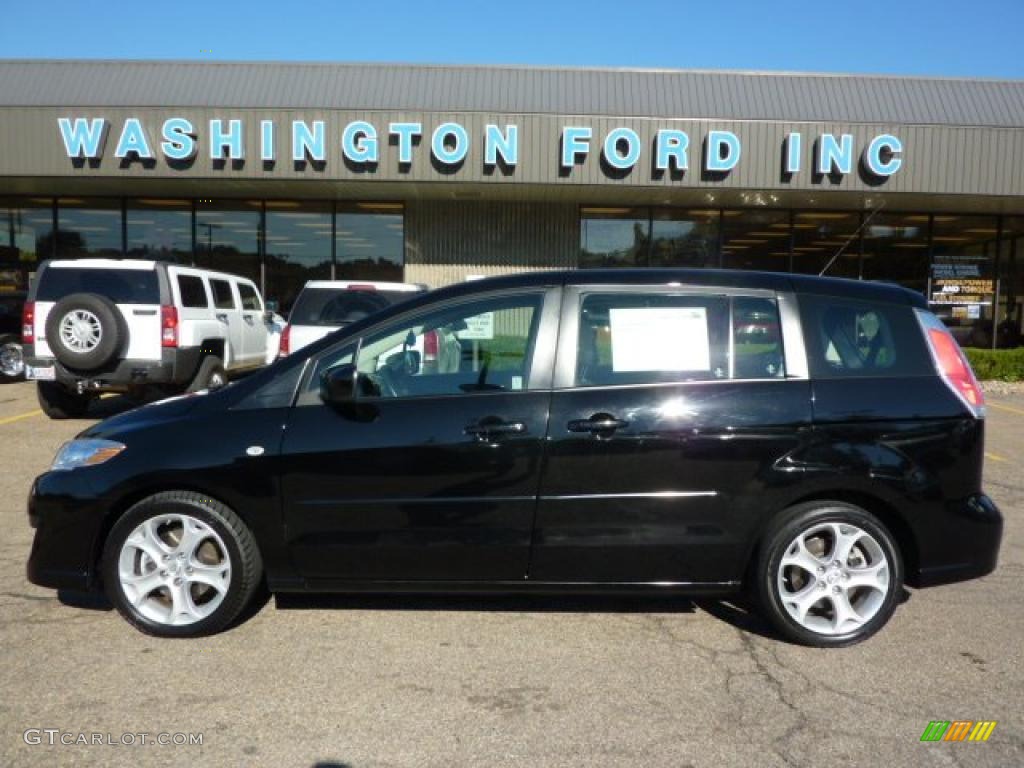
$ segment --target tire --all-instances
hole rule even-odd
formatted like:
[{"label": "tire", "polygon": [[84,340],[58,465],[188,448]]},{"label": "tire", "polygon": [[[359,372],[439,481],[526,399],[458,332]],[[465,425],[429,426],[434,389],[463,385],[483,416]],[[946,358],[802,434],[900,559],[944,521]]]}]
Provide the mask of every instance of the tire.
[{"label": "tire", "polygon": [[216,390],[226,385],[228,380],[224,365],[220,358],[213,356],[207,356],[202,360],[195,376],[186,391],[192,393],[207,390]]},{"label": "tire", "polygon": [[[252,601],[262,580],[263,568],[261,556],[252,532],[228,507],[202,494],[181,491],[159,493],[134,505],[115,523],[105,543],[101,563],[103,583],[109,599],[127,621],[142,632],[159,637],[179,638],[212,635],[229,627]],[[183,538],[186,524],[191,535]]]},{"label": "tire", "polygon": [[123,349],[127,346],[128,328],[117,306],[104,296],[88,293],[77,293],[65,297],[56,303],[48,314],[45,326],[47,341],[56,359],[71,370],[88,371],[97,369],[108,363]]},{"label": "tire", "polygon": [[[843,502],[815,501],[795,506],[783,514],[767,534],[755,565],[755,596],[761,611],[782,636],[797,643],[817,647],[845,647],[865,640],[884,626],[891,617],[903,591],[903,564],[899,550],[889,532],[879,520],[864,509]],[[849,553],[845,559],[835,551],[837,543]]]},{"label": "tire", "polygon": [[2,335],[0,339],[0,382],[6,383],[22,380],[24,372],[24,362],[20,337],[13,335]]},{"label": "tire", "polygon": [[55,420],[59,420],[71,418],[81,418],[86,416],[91,396],[71,391],[59,383],[40,381],[37,385],[37,397],[41,408],[48,417]]}]

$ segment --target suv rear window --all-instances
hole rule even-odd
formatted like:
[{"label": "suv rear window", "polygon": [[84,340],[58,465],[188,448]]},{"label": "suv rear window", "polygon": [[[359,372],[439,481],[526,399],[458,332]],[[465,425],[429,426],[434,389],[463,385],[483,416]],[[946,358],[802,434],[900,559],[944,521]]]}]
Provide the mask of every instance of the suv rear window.
[{"label": "suv rear window", "polygon": [[102,295],[116,304],[160,304],[160,298],[157,274],[155,270],[71,268],[49,267],[42,274],[35,296],[35,301],[54,302],[74,293],[92,293]]},{"label": "suv rear window", "polygon": [[300,294],[290,314],[289,321],[292,325],[337,327],[355,322],[390,306],[418,295],[418,293],[410,291],[375,291],[322,288],[306,288]]},{"label": "suv rear window", "polygon": [[177,280],[179,292],[181,298],[182,306],[186,308],[207,308],[209,304],[202,278],[191,275],[178,275]]},{"label": "suv rear window", "polygon": [[933,369],[920,327],[909,306],[851,301],[833,296],[800,296],[801,315],[811,372],[813,377],[828,378],[879,376],[915,376],[932,374]]}]

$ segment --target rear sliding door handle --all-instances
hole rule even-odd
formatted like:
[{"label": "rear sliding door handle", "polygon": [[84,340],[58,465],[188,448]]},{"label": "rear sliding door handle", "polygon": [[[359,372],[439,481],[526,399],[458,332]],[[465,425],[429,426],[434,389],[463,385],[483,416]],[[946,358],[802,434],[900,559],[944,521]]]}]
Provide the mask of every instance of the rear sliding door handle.
[{"label": "rear sliding door handle", "polygon": [[630,426],[629,422],[615,417],[608,414],[596,414],[588,419],[569,421],[567,427],[570,432],[589,432],[593,433],[610,432]]}]

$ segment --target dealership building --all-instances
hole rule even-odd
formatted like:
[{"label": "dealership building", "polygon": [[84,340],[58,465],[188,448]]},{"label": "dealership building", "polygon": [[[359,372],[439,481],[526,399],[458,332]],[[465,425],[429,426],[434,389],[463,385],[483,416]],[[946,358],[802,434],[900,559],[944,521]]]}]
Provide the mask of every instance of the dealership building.
[{"label": "dealership building", "polygon": [[747,72],[332,64],[0,60],[0,291],[20,291],[41,259],[92,257],[164,258],[251,276],[285,310],[308,279],[401,280],[439,286],[479,275],[543,269],[648,266],[715,267],[798,272],[897,282],[923,293],[965,342],[975,346],[1019,346],[1024,295],[1024,82]]}]

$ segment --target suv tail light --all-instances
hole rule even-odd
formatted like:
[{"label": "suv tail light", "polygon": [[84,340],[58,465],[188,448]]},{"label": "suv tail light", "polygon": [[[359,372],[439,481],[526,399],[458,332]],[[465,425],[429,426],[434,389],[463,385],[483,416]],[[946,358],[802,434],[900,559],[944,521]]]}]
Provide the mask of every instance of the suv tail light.
[{"label": "suv tail light", "polygon": [[949,387],[971,411],[976,418],[983,418],[985,414],[985,401],[983,392],[966,357],[954,337],[938,317],[929,312],[917,309],[917,315],[923,329],[938,372]]},{"label": "suv tail light", "polygon": [[173,306],[161,306],[161,343],[162,347],[177,347],[179,340],[178,332],[179,326],[179,321],[177,308]]},{"label": "suv tail light", "polygon": [[439,338],[437,330],[425,332],[423,339],[423,362],[436,362],[439,349]]},{"label": "suv tail light", "polygon": [[286,324],[281,334],[279,348],[279,356],[287,356],[290,352],[290,338],[291,328],[290,324]]},{"label": "suv tail light", "polygon": [[34,344],[34,323],[35,309],[34,302],[25,302],[23,306],[22,315],[22,344]]}]

